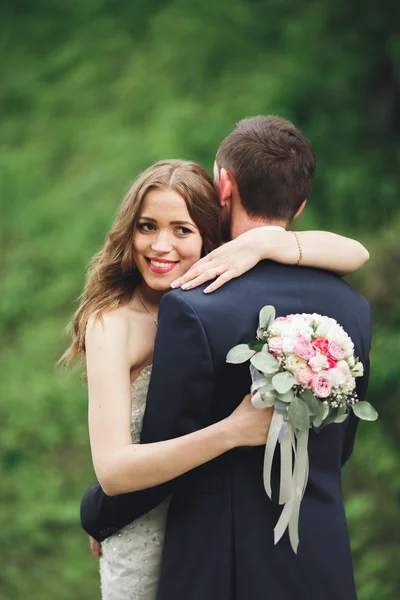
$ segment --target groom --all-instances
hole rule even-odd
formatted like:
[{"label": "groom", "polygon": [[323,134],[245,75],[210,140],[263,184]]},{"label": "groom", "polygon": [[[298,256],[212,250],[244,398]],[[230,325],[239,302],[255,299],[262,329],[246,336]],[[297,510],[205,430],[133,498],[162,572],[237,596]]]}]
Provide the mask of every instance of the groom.
[{"label": "groom", "polygon": [[[100,541],[150,510],[173,492],[168,521],[158,600],[352,600],[356,599],[341,487],[341,468],[352,452],[358,419],[352,415],[344,423],[329,425],[318,434],[310,432],[310,475],[300,514],[300,543],[297,556],[293,552],[286,536],[274,547],[273,531],[281,510],[276,500],[271,501],[264,492],[262,476],[264,448],[235,449],[174,481],[152,489],[108,498],[97,484],[88,491],[83,501],[81,512],[83,527]],[[142,442],[149,443],[187,434],[226,417],[236,408],[250,387],[249,365],[230,365],[225,362],[227,353],[233,346],[254,339],[260,309],[267,304],[275,306],[278,317],[293,313],[319,313],[336,319],[353,339],[356,354],[364,365],[366,375],[358,380],[358,397],[364,399],[368,381],[371,322],[369,306],[365,299],[338,277],[325,271],[264,261],[240,278],[233,280],[211,295],[205,295],[202,287],[186,292],[179,289],[166,294],[161,301],[152,375],[143,427]],[[243,120],[223,141],[217,153],[215,167],[215,183],[219,193],[223,222],[233,239],[259,226],[285,228],[303,208],[311,188],[315,169],[315,160],[309,141],[289,122],[281,118],[261,116]],[[272,477],[275,494],[280,470],[275,462]]]}]

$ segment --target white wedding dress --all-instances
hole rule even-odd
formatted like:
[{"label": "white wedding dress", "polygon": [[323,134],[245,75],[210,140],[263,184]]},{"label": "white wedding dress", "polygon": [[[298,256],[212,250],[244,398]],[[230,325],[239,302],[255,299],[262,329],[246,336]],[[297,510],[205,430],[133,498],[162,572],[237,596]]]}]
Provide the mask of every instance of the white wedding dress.
[{"label": "white wedding dress", "polygon": [[[161,562],[169,498],[155,508],[118,532],[102,542],[102,556],[100,560],[100,571],[102,595],[102,600],[156,600],[157,591]],[[132,411],[131,434],[133,443],[140,443],[140,436],[142,425],[151,373],[151,365],[142,371],[132,385]]]}]

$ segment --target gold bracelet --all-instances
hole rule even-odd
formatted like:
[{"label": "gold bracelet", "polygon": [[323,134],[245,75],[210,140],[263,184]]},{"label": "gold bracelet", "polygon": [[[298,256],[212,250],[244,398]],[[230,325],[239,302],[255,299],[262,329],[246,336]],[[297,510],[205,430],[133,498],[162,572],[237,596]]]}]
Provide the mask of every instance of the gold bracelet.
[{"label": "gold bracelet", "polygon": [[299,254],[299,256],[297,262],[296,261],[295,266],[297,266],[301,263],[303,256],[302,248],[300,242],[297,232],[293,231],[290,232],[294,235],[294,236],[297,243]]}]

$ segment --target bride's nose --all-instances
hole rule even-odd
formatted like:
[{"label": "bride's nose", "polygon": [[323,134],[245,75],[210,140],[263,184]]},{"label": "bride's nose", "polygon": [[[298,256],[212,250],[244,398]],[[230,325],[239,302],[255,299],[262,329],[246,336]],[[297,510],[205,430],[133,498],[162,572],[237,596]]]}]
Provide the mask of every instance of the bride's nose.
[{"label": "bride's nose", "polygon": [[172,239],[170,233],[166,231],[158,230],[152,240],[151,247],[153,251],[160,253],[166,253],[170,252],[173,248]]}]

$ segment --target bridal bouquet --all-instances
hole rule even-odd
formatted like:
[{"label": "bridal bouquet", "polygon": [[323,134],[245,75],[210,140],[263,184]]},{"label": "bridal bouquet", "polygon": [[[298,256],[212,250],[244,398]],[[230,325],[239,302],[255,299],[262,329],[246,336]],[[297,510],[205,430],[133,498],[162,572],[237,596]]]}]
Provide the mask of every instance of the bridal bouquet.
[{"label": "bridal bouquet", "polygon": [[317,431],[331,423],[341,423],[347,418],[350,410],[361,419],[374,421],[378,415],[374,408],[367,401],[359,401],[356,392],[356,378],[363,375],[363,365],[354,354],[354,345],[350,337],[334,319],[316,314],[296,314],[275,318],[274,306],[265,306],[260,312],[257,339],[247,344],[241,344],[231,349],[227,356],[227,362],[237,364],[250,360],[252,404],[257,408],[275,407],[265,451],[264,466],[264,484],[267,495],[271,498],[271,467],[277,443],[279,443],[281,460],[279,501],[284,507],[274,531],[275,545],[288,528],[292,549],[296,552],[299,543],[298,524],[301,501],[308,481],[308,439],[310,427]]}]

